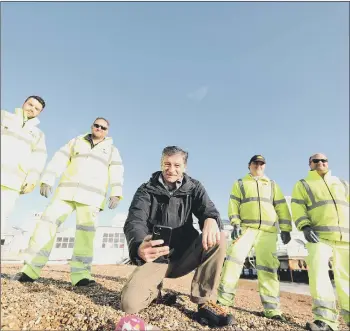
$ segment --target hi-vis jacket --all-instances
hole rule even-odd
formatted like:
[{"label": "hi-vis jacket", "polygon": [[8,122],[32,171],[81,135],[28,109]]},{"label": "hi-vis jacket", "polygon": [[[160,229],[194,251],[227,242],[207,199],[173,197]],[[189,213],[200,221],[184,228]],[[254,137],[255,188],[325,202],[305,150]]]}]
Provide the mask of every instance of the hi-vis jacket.
[{"label": "hi-vis jacket", "polygon": [[118,196],[122,198],[123,175],[124,169],[118,149],[113,144],[112,138],[108,137],[101,142],[97,144],[92,148],[91,143],[85,138],[89,134],[85,134],[77,137],[71,140],[56,153],[48,165],[40,182],[53,186],[55,182],[55,177],[62,177],[55,193],[55,198],[68,201],[73,201],[103,209],[105,203],[108,187],[109,183],[111,187],[110,196]]},{"label": "hi-vis jacket", "polygon": [[27,120],[21,108],[16,108],[14,114],[1,109],[1,185],[19,191],[24,182],[36,185],[45,166],[47,155],[45,140],[45,134],[36,126],[41,122],[36,118]]},{"label": "hi-vis jacket", "polygon": [[349,242],[349,184],[345,181],[339,179],[338,177],[332,176],[330,170],[323,178],[315,171],[309,171],[308,176],[304,179],[298,181],[294,187],[292,195],[292,212],[296,227],[300,230],[307,225],[312,227],[319,237],[327,240],[342,241]]},{"label": "hi-vis jacket", "polygon": [[231,224],[240,224],[245,227],[260,229],[267,232],[277,232],[276,222],[278,222],[280,230],[290,232],[292,229],[290,212],[286,201],[279,186],[275,182],[264,176],[256,181],[249,173],[242,179],[240,179],[234,183],[230,197],[229,203],[228,214]]}]

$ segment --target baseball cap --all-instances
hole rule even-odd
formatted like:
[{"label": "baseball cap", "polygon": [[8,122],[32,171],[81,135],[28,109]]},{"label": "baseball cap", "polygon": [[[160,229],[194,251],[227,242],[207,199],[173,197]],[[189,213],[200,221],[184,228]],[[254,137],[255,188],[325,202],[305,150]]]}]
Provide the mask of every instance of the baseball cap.
[{"label": "baseball cap", "polygon": [[261,155],[255,155],[250,159],[249,164],[251,164],[252,162],[256,162],[258,161],[266,163],[266,162],[265,158]]}]

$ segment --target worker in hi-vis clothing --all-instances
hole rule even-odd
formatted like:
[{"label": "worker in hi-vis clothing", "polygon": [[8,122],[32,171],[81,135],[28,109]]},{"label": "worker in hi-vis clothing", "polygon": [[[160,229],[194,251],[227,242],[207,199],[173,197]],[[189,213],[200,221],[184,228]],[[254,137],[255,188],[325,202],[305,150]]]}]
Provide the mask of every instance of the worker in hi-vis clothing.
[{"label": "worker in hi-vis clothing", "polygon": [[33,191],[38,181],[45,166],[47,155],[45,139],[45,135],[38,127],[39,119],[37,118],[45,107],[45,102],[40,96],[29,96],[25,101],[21,108],[16,108],[14,114],[1,109],[1,233],[3,234],[5,229],[6,221],[14,208],[16,201],[20,194],[27,194]]},{"label": "worker in hi-vis clothing", "polygon": [[265,317],[285,321],[280,309],[280,288],[278,276],[279,261],[276,256],[278,236],[277,238],[278,224],[281,231],[281,238],[284,244],[288,244],[291,239],[290,233],[292,228],[290,211],[284,196],[279,186],[273,181],[264,175],[266,161],[262,155],[254,155],[250,160],[248,166],[250,173],[234,183],[229,201],[228,215],[234,230],[231,236],[233,240],[227,251],[227,255],[221,276],[221,280],[218,290],[218,303],[227,306],[233,306],[237,286],[245,260],[253,247],[255,248],[256,262],[260,297],[263,305]]},{"label": "worker in hi-vis clothing", "polygon": [[314,331],[321,331],[338,330],[338,314],[333,286],[329,277],[329,261],[332,257],[335,284],[342,317],[350,328],[349,296],[349,183],[331,175],[328,165],[328,159],[324,154],[318,153],[309,158],[310,170],[306,178],[298,181],[294,186],[291,205],[293,218],[297,229],[303,231],[308,252],[307,261],[310,292],[313,300],[312,311],[314,315],[314,321],[306,324],[306,329]]},{"label": "worker in hi-vis clothing", "polygon": [[24,266],[14,279],[23,282],[30,282],[40,277],[41,270],[47,262],[54,242],[56,233],[58,228],[75,209],[77,216],[75,239],[72,258],[70,262],[71,270],[71,281],[73,285],[80,286],[94,285],[95,283],[91,274],[91,266],[93,258],[93,245],[98,214],[104,207],[109,183],[111,187],[109,202],[109,209],[115,209],[122,197],[123,174],[124,169],[119,151],[113,144],[112,138],[108,137],[109,122],[103,118],[97,118],[91,127],[91,134],[84,134],[71,140],[56,153],[46,169],[42,178],[40,191],[41,195],[48,197],[55,182],[55,177],[59,177],[63,174],[53,198],[51,202],[41,216],[30,239]]}]

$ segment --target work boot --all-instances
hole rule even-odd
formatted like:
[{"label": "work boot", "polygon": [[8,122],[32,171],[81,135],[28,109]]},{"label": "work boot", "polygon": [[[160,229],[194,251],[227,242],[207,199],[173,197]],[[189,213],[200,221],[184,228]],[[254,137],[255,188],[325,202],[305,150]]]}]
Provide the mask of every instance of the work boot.
[{"label": "work boot", "polygon": [[32,282],[36,281],[23,272],[20,272],[16,274],[12,279],[13,280],[18,281],[22,283],[27,282]]},{"label": "work boot", "polygon": [[157,304],[163,304],[171,306],[175,304],[177,299],[177,298],[176,294],[167,293],[164,295],[162,295],[163,284],[163,280],[157,287],[158,292],[157,296],[153,301],[152,299],[152,303]]},{"label": "work boot", "polygon": [[282,315],[275,315],[270,318],[270,319],[277,320],[275,321],[287,322],[286,318]]},{"label": "work boot", "polygon": [[74,285],[79,287],[86,286],[94,286],[96,285],[96,281],[92,280],[90,280],[85,278],[83,279],[82,279]]},{"label": "work boot", "polygon": [[306,329],[310,331],[333,331],[333,330],[329,325],[324,322],[319,320],[315,320],[315,321],[311,323],[307,322],[306,325]]},{"label": "work boot", "polygon": [[171,306],[175,304],[176,304],[177,300],[177,295],[175,294],[170,293],[166,293],[162,298],[163,303],[166,305]]},{"label": "work boot", "polygon": [[232,315],[225,312],[225,310],[215,303],[211,301],[202,304],[198,304],[198,312],[196,315],[199,323],[203,324],[207,324],[211,327],[218,327],[231,325],[234,323],[234,319]]},{"label": "work boot", "polygon": [[163,286],[163,280],[157,287],[158,293],[156,298],[152,300],[151,304],[152,303],[157,304],[161,304],[163,300],[162,290]]}]

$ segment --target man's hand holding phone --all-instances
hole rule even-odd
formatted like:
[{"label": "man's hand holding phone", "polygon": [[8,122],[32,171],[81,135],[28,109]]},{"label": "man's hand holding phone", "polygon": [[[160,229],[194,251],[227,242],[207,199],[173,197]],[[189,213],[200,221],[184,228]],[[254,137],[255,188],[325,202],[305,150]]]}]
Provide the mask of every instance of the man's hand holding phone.
[{"label": "man's hand holding phone", "polygon": [[[147,235],[141,244],[138,249],[138,256],[146,262],[152,262],[158,258],[162,256],[170,254],[169,253],[169,246],[160,246],[158,245],[163,245],[164,241],[164,240],[161,239],[157,240],[152,240],[152,235]],[[157,246],[159,247],[154,247]]]}]

